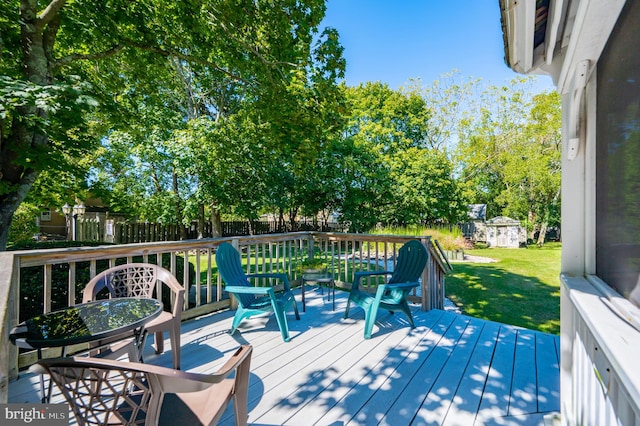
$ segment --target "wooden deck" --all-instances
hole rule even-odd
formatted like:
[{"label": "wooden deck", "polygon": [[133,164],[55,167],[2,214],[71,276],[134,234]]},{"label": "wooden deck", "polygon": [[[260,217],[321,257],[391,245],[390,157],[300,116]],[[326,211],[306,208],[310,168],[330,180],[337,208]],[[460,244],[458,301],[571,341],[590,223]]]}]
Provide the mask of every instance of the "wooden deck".
[{"label": "wooden deck", "polygon": [[[324,299],[318,291],[308,292],[306,314],[298,302],[302,320],[296,321],[292,314],[288,316],[292,339],[289,343],[282,342],[274,316],[262,316],[245,321],[233,337],[227,334],[234,313],[227,311],[186,322],[182,326],[182,369],[199,372],[213,372],[239,345],[248,343],[254,345],[249,392],[249,423],[257,425],[371,425],[541,425],[545,414],[559,410],[559,340],[556,336],[437,310],[426,312],[414,309],[416,328],[411,330],[402,314],[381,313],[372,338],[363,340],[363,311],[353,307],[351,319],[342,319],[346,299],[344,294],[339,295],[334,312],[326,298],[326,289]],[[37,378],[27,373],[9,387],[10,402],[34,402],[38,401]],[[145,353],[145,362],[171,366],[171,352],[156,356],[150,348]],[[232,412],[228,409],[220,424],[233,424]]]}]

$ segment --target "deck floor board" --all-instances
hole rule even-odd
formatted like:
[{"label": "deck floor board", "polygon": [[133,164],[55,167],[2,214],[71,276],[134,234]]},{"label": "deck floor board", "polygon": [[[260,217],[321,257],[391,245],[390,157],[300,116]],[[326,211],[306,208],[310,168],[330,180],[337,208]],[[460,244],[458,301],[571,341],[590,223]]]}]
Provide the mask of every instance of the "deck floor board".
[{"label": "deck floor board", "polygon": [[[346,297],[339,293],[334,312],[329,301],[317,291],[308,291],[306,313],[300,312],[301,319],[296,321],[292,312],[287,314],[292,339],[289,343],[282,342],[274,316],[263,315],[244,321],[233,336],[227,333],[233,317],[232,310],[216,313],[182,323],[182,370],[205,373],[214,372],[242,344],[253,344],[249,393],[249,423],[259,425],[371,425],[375,424],[518,425],[542,425],[543,415],[559,408],[559,339],[555,336],[439,310],[425,312],[412,305],[416,327],[411,329],[402,314],[380,313],[371,339],[363,339],[364,315],[362,310],[353,307],[349,319],[343,319]],[[38,378],[27,372],[22,372],[19,380],[9,384],[9,402],[38,402]],[[165,342],[166,352],[157,356],[150,347],[151,337],[144,352],[145,362],[171,367],[170,342]],[[221,426],[234,424],[233,411],[229,408],[220,421]],[[52,403],[63,402],[56,391]]]}]

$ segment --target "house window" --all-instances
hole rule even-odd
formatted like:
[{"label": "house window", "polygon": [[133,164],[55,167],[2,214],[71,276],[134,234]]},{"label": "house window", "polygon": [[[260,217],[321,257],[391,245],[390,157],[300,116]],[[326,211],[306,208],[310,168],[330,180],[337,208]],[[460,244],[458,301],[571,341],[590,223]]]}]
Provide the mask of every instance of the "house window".
[{"label": "house window", "polygon": [[622,13],[598,63],[597,74],[596,171],[596,274],[628,299],[633,289],[640,285],[640,57],[637,53],[640,42],[640,2],[628,2]]},{"label": "house window", "polygon": [[51,221],[51,211],[50,209],[46,209],[46,210],[41,211],[40,221],[45,222]]}]

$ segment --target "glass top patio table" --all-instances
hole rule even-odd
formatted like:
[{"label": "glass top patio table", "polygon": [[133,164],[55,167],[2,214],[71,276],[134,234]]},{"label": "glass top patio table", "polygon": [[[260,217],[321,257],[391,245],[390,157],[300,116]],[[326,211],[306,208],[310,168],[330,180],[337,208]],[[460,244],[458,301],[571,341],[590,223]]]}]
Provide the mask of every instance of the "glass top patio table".
[{"label": "glass top patio table", "polygon": [[[133,345],[141,362],[141,349],[144,343],[144,325],[161,314],[163,307],[162,303],[158,300],[146,298],[113,298],[75,305],[59,310],[36,316],[21,323],[11,330],[9,337],[12,343],[20,348],[31,349],[37,349],[38,359],[42,359],[42,348],[62,347],[62,356],[64,356],[66,347],[82,343],[89,343],[98,342],[99,346],[106,345],[122,340],[133,337]],[[46,403],[50,401],[52,385],[50,381],[48,391],[45,390],[44,377],[40,376],[41,402]]]},{"label": "glass top patio table", "polygon": [[75,305],[59,310],[36,316],[21,323],[10,332],[10,340],[18,347],[30,349],[39,349],[47,347],[60,347],[106,339],[133,332],[161,314],[163,304],[158,300],[146,298],[114,298]]}]

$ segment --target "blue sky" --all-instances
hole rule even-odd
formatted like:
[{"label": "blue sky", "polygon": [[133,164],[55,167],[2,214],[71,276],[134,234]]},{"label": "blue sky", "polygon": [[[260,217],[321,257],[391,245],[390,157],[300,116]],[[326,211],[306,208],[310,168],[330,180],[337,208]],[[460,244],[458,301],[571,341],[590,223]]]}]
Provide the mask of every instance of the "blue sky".
[{"label": "blue sky", "polygon": [[[423,85],[428,86],[441,75],[457,69],[463,79],[472,78],[481,78],[484,85],[504,85],[518,75],[505,66],[498,0],[328,0],[326,15],[321,27],[331,26],[339,30],[341,42],[345,49],[344,55],[347,61],[346,82],[351,86],[368,81],[383,81],[396,90],[411,78],[421,78]],[[540,91],[555,88],[548,76],[539,76],[533,90]]]}]

